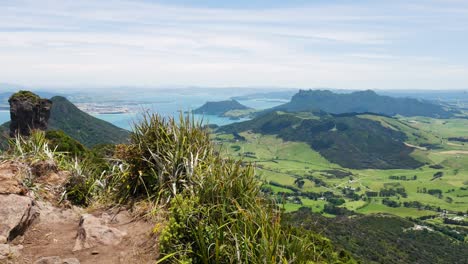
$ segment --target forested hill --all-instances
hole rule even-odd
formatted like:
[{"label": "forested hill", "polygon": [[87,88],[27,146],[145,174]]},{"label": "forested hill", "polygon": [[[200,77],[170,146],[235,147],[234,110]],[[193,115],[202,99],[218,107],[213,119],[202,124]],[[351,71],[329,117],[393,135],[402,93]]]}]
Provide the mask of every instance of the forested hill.
[{"label": "forested hill", "polygon": [[321,110],[326,112],[335,114],[348,113],[361,113],[368,112],[392,116],[396,115],[409,116],[423,116],[437,118],[449,118],[453,116],[454,112],[444,109],[443,106],[427,101],[410,98],[399,98],[379,95],[373,91],[369,90],[365,91],[360,91],[347,94],[334,93],[327,90],[301,90],[293,96],[290,102],[276,107],[270,110],[294,111],[292,112],[302,111]]},{"label": "forested hill", "polygon": [[414,150],[403,143],[408,138],[405,133],[385,127],[378,122],[360,117],[354,114],[336,116],[320,112],[314,114],[310,113],[288,113],[275,111],[250,120],[221,127],[218,131],[229,133],[238,133],[246,131],[252,131],[256,133],[276,135],[284,140],[306,142],[328,160],[344,167],[358,169],[375,168],[373,169],[417,168],[423,164],[409,155]]}]

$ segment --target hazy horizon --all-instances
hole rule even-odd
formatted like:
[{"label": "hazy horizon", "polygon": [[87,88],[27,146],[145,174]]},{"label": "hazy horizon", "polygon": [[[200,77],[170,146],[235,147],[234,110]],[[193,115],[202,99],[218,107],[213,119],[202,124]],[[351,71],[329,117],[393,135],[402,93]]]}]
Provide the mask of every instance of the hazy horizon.
[{"label": "hazy horizon", "polygon": [[91,92],[95,93],[104,92],[111,90],[119,89],[118,92],[124,93],[134,91],[142,92],[147,91],[175,91],[192,90],[196,91],[211,90],[228,90],[237,89],[235,94],[242,95],[246,95],[251,93],[262,92],[268,93],[278,91],[320,90],[327,90],[335,92],[350,92],[371,90],[379,93],[392,92],[404,94],[407,93],[418,93],[431,92],[450,93],[459,92],[466,93],[468,88],[396,88],[392,89],[388,88],[361,88],[323,87],[290,87],[246,86],[195,86],[178,86],[174,85],[156,86],[149,86],[127,85],[123,86],[101,85],[91,86],[93,85],[81,86],[76,85],[70,86],[64,86],[26,85],[15,83],[0,83],[0,89],[5,89],[0,92],[13,92],[21,90],[27,90],[39,92],[62,93],[68,93]]}]

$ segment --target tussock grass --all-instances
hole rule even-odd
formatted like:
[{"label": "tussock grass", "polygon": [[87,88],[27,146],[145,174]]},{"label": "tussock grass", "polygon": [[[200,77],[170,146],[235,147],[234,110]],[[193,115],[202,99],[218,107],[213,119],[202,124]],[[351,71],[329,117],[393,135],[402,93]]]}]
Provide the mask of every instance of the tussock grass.
[{"label": "tussock grass", "polygon": [[58,160],[60,161],[63,157],[62,153],[57,152],[55,149],[50,148],[48,140],[46,139],[45,132],[41,131],[33,131],[29,137],[25,137],[18,135],[15,138],[9,139],[9,150],[5,153],[6,157],[19,159],[24,160],[28,160],[32,162],[43,161],[54,161]]},{"label": "tussock grass", "polygon": [[122,179],[126,184],[122,186],[120,194],[122,199],[127,199],[131,197],[146,196],[151,199],[162,199],[166,202],[182,191],[192,191],[197,182],[198,175],[194,171],[198,169],[208,167],[210,162],[209,157],[213,156],[214,151],[207,131],[203,129],[201,121],[196,121],[192,118],[181,116],[179,122],[172,118],[164,118],[158,115],[145,114],[140,123],[134,125],[134,130],[131,136],[131,144],[118,146],[117,157],[129,166],[128,175]]},{"label": "tussock grass", "polygon": [[[75,204],[82,205],[89,205],[94,202],[106,198],[108,193],[113,193],[112,183],[114,182],[114,177],[123,173],[123,169],[110,162],[99,162],[97,158],[83,151],[84,155],[79,157],[73,153],[58,151],[58,145],[54,145],[52,141],[47,138],[46,132],[38,130],[34,130],[29,137],[17,135],[16,137],[9,139],[9,149],[2,154],[2,160],[11,160],[23,163],[29,168],[40,162],[45,162],[58,169],[70,172],[70,177],[65,186],[65,191],[62,198],[70,201]],[[29,170],[24,180],[24,185],[36,193],[39,187],[35,185],[35,181],[30,169]],[[55,143],[60,142],[55,139]]]}]

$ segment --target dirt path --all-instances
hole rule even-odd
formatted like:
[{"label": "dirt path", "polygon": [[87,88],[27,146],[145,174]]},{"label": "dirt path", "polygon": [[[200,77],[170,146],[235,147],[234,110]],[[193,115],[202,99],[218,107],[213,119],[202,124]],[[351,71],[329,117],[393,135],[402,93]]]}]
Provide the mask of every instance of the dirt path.
[{"label": "dirt path", "polygon": [[409,147],[415,148],[421,150],[427,150],[427,149],[426,147],[422,147],[410,144],[406,142],[404,142],[405,145]]},{"label": "dirt path", "polygon": [[461,154],[468,154],[468,151],[464,150],[452,150],[448,151],[444,151],[440,152],[437,153],[444,154],[454,155]]},{"label": "dirt path", "polygon": [[[43,257],[59,256],[61,259],[74,258],[82,264],[100,263],[105,264],[124,263],[128,264],[133,263],[154,263],[157,256],[157,250],[155,240],[151,238],[151,232],[154,225],[142,219],[137,220],[133,219],[127,211],[118,212],[115,210],[93,212],[92,215],[101,218],[107,218],[111,220],[108,226],[119,230],[126,234],[120,243],[112,245],[97,244],[90,248],[74,251],[81,216],[84,212],[78,209],[60,209],[41,203],[40,218],[25,234],[22,239],[13,242],[22,244],[24,248],[21,251],[21,256],[17,259],[9,263],[22,263],[26,264],[33,263]],[[108,236],[107,232],[102,232],[102,236]]]},{"label": "dirt path", "polygon": [[464,147],[463,146],[463,145],[450,142],[448,142],[445,144],[452,146]]},{"label": "dirt path", "polygon": [[[129,264],[136,263],[140,264],[154,263],[158,256],[158,244],[157,239],[152,233],[155,224],[142,218],[137,218],[125,208],[101,209],[85,209],[69,205],[65,207],[68,203],[58,203],[60,195],[64,189],[63,185],[67,180],[70,174],[65,171],[60,171],[48,163],[38,163],[33,167],[27,167],[27,164],[15,161],[0,162],[0,264],[36,264],[39,259],[41,264],[63,263],[74,264],[117,264],[122,263]],[[42,188],[35,192],[26,190],[23,185],[23,167],[28,171],[38,167],[47,169],[40,170],[33,183]],[[51,258],[55,260],[43,261],[43,258]]]}]

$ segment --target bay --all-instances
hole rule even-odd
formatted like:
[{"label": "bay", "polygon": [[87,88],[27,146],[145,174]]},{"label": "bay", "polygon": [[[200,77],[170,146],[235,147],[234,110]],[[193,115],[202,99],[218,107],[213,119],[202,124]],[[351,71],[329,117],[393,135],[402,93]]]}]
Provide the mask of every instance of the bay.
[{"label": "bay", "polygon": [[[165,93],[147,94],[146,97],[140,96],[132,98],[138,101],[143,101],[146,103],[128,105],[124,102],[116,102],[115,105],[121,105],[130,109],[130,113],[106,114],[92,114],[93,116],[111,123],[121,128],[131,130],[133,124],[139,120],[144,112],[157,113],[165,117],[174,116],[177,118],[179,114],[195,109],[199,107],[208,101],[218,101],[230,99],[231,94],[228,95],[220,93],[193,93],[167,92]],[[249,119],[232,120],[229,118],[212,115],[193,115],[198,120],[203,120],[203,123],[208,124],[225,125],[230,123],[243,121]],[[278,105],[282,103],[281,101],[275,101],[258,99],[252,100],[240,100],[239,102],[249,107],[256,109],[267,109]],[[9,111],[0,111],[0,124],[10,121],[10,115]]]},{"label": "bay", "polygon": [[[111,123],[119,127],[130,130],[135,122],[138,122],[144,112],[157,113],[165,117],[175,116],[177,119],[179,114],[195,109],[206,102],[196,98],[191,98],[187,97],[178,98],[179,100],[171,102],[159,102],[152,104],[142,104],[135,107],[131,113],[105,114],[92,114],[96,117]],[[244,118],[237,120],[233,120],[229,118],[215,115],[201,115],[195,114],[194,117],[197,120],[201,120],[206,124],[215,124],[219,126],[226,125],[231,123],[249,120],[248,118]],[[257,100],[247,100],[238,102],[252,108],[261,110],[273,107],[282,103],[275,101],[276,102]],[[184,105],[180,104],[182,103],[187,103]],[[218,100],[224,100],[222,98]]]}]

